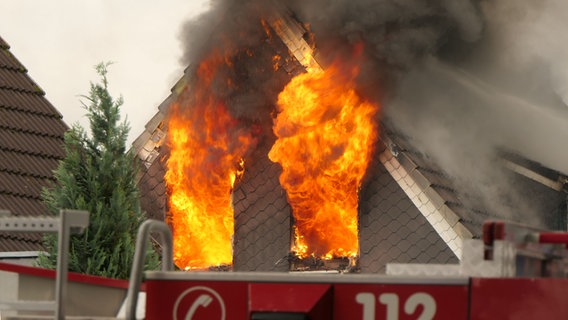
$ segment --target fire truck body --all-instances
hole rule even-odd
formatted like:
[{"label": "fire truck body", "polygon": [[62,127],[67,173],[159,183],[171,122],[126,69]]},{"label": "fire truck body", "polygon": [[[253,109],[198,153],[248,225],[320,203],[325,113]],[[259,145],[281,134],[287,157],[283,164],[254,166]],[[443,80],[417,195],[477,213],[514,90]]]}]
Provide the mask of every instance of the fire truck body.
[{"label": "fire truck body", "polygon": [[564,301],[568,291],[568,279],[520,278],[416,277],[345,274],[278,274],[256,273],[209,273],[150,272],[146,274],[147,297],[146,308],[146,319],[153,319],[354,319],[370,320],[375,319],[542,319],[568,319],[568,306]]},{"label": "fire truck body", "polygon": [[[464,240],[462,258],[459,265],[397,264],[387,265],[387,275],[322,272],[263,273],[251,272],[145,272],[145,279],[147,294],[146,319],[310,319],[314,320],[333,319],[392,319],[568,319],[568,305],[563,301],[568,293],[568,280],[566,276],[566,246],[561,240],[566,234],[544,232],[522,225],[497,221],[485,223],[483,240]],[[543,243],[548,239],[551,243]]]},{"label": "fire truck body", "polygon": [[[299,272],[267,272],[173,271],[172,235],[166,223],[155,220],[145,221],[139,230],[136,251],[123,311],[118,314],[117,319],[252,319],[256,320],[269,319],[360,319],[364,320],[381,319],[393,320],[400,319],[568,319],[568,304],[563,302],[568,293],[565,232],[546,232],[518,224],[501,222],[486,222],[482,239],[471,239],[463,242],[463,254],[460,264],[439,265],[425,264],[387,264],[387,274],[356,273],[333,271]],[[162,271],[142,272],[149,232],[160,232],[163,236]],[[39,305],[43,311],[55,310],[56,319],[65,319],[65,302],[69,302],[64,278],[59,271],[56,278],[56,300],[54,305]],[[69,219],[53,220],[51,225],[67,224],[63,232],[86,225],[85,212],[63,211]],[[20,218],[4,217],[3,226],[11,230],[21,230],[21,221],[31,222]],[[142,281],[145,286],[145,299],[138,302]],[[16,310],[33,310],[19,303],[15,303]],[[26,318],[23,313],[9,319]],[[140,317],[136,310],[142,310],[145,316]],[[11,306],[0,304],[0,309]],[[58,266],[67,265],[65,261]]]}]

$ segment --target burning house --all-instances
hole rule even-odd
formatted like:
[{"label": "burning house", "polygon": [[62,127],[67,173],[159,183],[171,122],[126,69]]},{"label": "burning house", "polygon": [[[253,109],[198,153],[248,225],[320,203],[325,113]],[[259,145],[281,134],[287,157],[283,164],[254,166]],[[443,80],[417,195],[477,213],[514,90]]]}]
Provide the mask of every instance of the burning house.
[{"label": "burning house", "polygon": [[[291,2],[288,8],[276,2],[251,1],[214,9],[199,28],[206,36],[191,43],[197,48],[188,52],[189,66],[139,138],[133,144],[143,166],[139,182],[143,207],[153,218],[166,220],[173,229],[175,264],[182,269],[229,269],[241,271],[337,270],[384,273],[386,262],[455,263],[461,258],[461,240],[481,236],[481,223],[487,219],[506,219],[554,229],[566,229],[566,180],[561,168],[548,169],[540,158],[530,160],[514,141],[494,139],[487,132],[501,136],[515,135],[505,129],[480,131],[454,122],[452,115],[468,114],[469,109],[436,110],[436,106],[455,102],[454,96],[489,105],[521,105],[521,113],[533,107],[527,103],[490,90],[485,84],[455,66],[456,57],[464,55],[455,46],[471,46],[479,29],[472,13],[483,9],[475,1],[463,12],[441,1],[431,8],[400,9],[401,18],[391,22],[371,8],[354,23],[343,23],[345,33],[331,33],[329,27],[352,12],[339,14],[339,4],[326,9],[339,15],[336,22],[314,14],[317,10]],[[447,132],[455,132],[460,138],[478,134],[477,139],[456,139]],[[441,84],[446,91],[433,99]],[[393,5],[384,5],[385,16]],[[513,112],[504,108],[499,113]]]}]

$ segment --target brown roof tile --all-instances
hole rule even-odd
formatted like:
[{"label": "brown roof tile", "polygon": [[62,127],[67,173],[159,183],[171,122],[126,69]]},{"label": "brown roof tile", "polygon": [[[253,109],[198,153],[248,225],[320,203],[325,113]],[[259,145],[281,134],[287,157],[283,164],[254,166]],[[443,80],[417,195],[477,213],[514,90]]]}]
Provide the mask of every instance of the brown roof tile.
[{"label": "brown roof tile", "polygon": [[0,106],[9,109],[15,109],[29,112],[35,114],[47,115],[59,118],[63,117],[41,94],[32,94],[10,90],[0,90]]},{"label": "brown roof tile", "polygon": [[26,197],[19,195],[12,194],[0,193],[0,203],[3,210],[8,210],[13,214],[19,216],[37,216],[43,214],[47,212],[46,208],[42,201],[40,201],[39,197]]},{"label": "brown roof tile", "polygon": [[26,75],[28,74],[21,71],[7,68],[0,68],[0,89],[9,89],[20,92],[33,93],[40,93],[41,89]]},{"label": "brown roof tile", "polygon": [[[0,233],[0,252],[13,251],[43,251],[42,242],[42,235],[35,233]],[[19,250],[14,250],[16,248]]]},{"label": "brown roof tile", "polygon": [[15,69],[13,70],[23,69],[23,67],[15,57],[7,50],[2,50],[0,53],[0,67],[8,69]]},{"label": "brown roof tile", "polygon": [[0,127],[0,150],[13,151],[19,152],[26,154],[42,157],[53,158],[62,158],[64,155],[64,151],[62,147],[64,142],[62,136],[58,137],[49,136],[44,133],[33,133],[11,129],[5,129]]},{"label": "brown roof tile", "polygon": [[61,138],[61,132],[66,130],[66,126],[62,123],[60,118],[52,116],[44,115],[22,110],[5,108],[0,108],[0,128],[3,128],[21,131],[39,134],[46,134],[54,137]]},{"label": "brown roof tile", "polygon": [[0,186],[0,193],[10,194],[24,197],[33,198],[37,198],[41,193],[42,188],[48,184],[50,180],[49,178],[37,178],[32,176],[19,174],[9,173],[5,171],[0,171],[0,181],[4,182]]},{"label": "brown roof tile", "polygon": [[[63,136],[68,127],[62,120],[62,116],[44,96],[44,92],[29,76],[25,67],[11,54],[9,45],[0,36],[0,209],[7,210],[18,216],[39,216],[47,213],[46,207],[41,200],[41,190],[53,181],[53,171],[64,156],[63,142]],[[0,251],[31,251],[42,250],[41,241],[42,235],[22,233],[15,234],[7,233],[0,233]]]},{"label": "brown roof tile", "polygon": [[9,49],[9,45],[0,37],[0,48],[3,49]]},{"label": "brown roof tile", "polygon": [[58,158],[54,157],[39,157],[17,151],[6,151],[8,150],[0,152],[0,163],[2,163],[2,170],[22,175],[29,175],[42,178],[50,178],[53,174],[53,169],[58,165]]}]

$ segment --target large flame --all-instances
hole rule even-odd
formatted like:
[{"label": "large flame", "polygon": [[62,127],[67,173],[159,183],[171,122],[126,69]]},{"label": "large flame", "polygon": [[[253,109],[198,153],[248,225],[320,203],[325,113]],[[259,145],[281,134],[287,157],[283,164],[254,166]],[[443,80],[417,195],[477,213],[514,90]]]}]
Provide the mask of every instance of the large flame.
[{"label": "large flame", "polygon": [[[169,194],[169,214],[174,236],[174,260],[177,266],[184,269],[201,268],[232,263],[232,238],[234,231],[234,221],[232,204],[230,195],[236,179],[244,171],[243,158],[252,141],[250,131],[242,129],[237,120],[229,115],[225,102],[215,96],[213,87],[218,88],[220,84],[215,82],[217,70],[230,66],[230,62],[221,55],[214,53],[197,68],[197,80],[169,107],[168,130],[168,144],[170,151],[165,178]],[[225,86],[230,88],[231,82],[227,79]]]},{"label": "large flame", "polygon": [[[278,114],[273,127],[277,139],[269,154],[270,159],[281,164],[283,172],[280,178],[281,185],[285,188],[295,221],[294,231],[296,240],[293,248],[300,257],[313,256],[323,258],[358,256],[358,190],[370,160],[377,130],[374,119],[379,107],[362,99],[356,93],[354,80],[359,69],[333,65],[323,71],[309,53],[299,60],[308,72],[293,78],[278,97]],[[174,260],[177,266],[184,269],[204,268],[232,263],[232,239],[234,231],[234,216],[231,198],[231,192],[238,177],[243,174],[245,154],[254,142],[252,135],[254,128],[244,126],[228,112],[226,100],[236,88],[240,80],[237,73],[230,72],[235,54],[221,54],[214,50],[198,66],[194,78],[169,108],[167,122],[169,155],[165,177],[169,196],[169,219],[174,235]],[[270,62],[274,71],[278,71],[281,59],[277,54]],[[271,37],[267,23],[262,23],[267,35]],[[245,51],[241,52],[252,58],[253,52]]]},{"label": "large flame", "polygon": [[281,185],[285,188],[295,221],[295,242],[293,250],[301,257],[313,256],[325,259],[358,255],[358,191],[372,154],[372,149],[377,137],[376,123],[373,119],[379,107],[362,99],[355,92],[354,80],[359,70],[355,67],[346,72],[335,65],[324,70],[313,69],[292,79],[278,97],[279,114],[275,120],[273,130],[278,139],[268,155],[272,161],[280,163],[283,169],[280,179]]}]

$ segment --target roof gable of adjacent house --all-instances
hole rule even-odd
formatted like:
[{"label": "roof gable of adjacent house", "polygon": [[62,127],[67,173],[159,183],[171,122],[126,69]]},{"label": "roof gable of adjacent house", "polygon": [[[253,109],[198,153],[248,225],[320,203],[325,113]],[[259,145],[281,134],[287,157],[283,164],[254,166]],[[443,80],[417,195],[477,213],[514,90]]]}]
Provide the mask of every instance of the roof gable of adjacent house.
[{"label": "roof gable of adjacent house", "polygon": [[[62,116],[56,109],[45,97],[44,91],[32,80],[23,64],[13,55],[8,44],[0,36],[0,209],[8,211],[17,216],[37,216],[47,214],[47,209],[41,199],[41,190],[53,181],[53,171],[64,156],[63,141],[64,134],[68,127],[62,120]],[[0,233],[0,252],[9,251],[34,251],[41,250],[41,235],[34,234]]]}]

